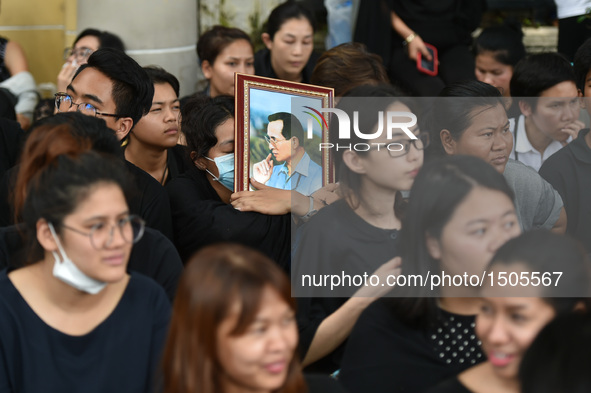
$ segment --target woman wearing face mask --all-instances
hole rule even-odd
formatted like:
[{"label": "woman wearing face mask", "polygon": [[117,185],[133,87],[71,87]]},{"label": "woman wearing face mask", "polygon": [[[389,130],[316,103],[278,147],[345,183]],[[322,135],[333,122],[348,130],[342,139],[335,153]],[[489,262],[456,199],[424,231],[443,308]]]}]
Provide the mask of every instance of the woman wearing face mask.
[{"label": "woman wearing face mask", "polygon": [[342,390],[337,383],[326,377],[318,377],[305,381],[296,352],[298,338],[295,317],[295,302],[291,295],[289,280],[271,260],[260,253],[244,246],[223,243],[206,247],[191,258],[180,284],[173,310],[173,316],[162,363],[164,393],[260,392],[265,393],[336,392]]},{"label": "woman wearing face mask", "polygon": [[28,265],[15,270],[4,270],[0,275],[0,391],[20,392],[63,391],[103,392],[109,391],[144,392],[153,390],[153,379],[169,320],[170,306],[163,289],[150,279],[140,275],[127,273],[127,265],[133,244],[143,235],[143,221],[129,214],[125,194],[128,182],[126,171],[120,162],[92,152],[80,152],[79,141],[68,131],[68,124],[42,130],[62,139],[66,153],[57,155],[50,150],[40,156],[34,151],[45,148],[36,144],[36,138],[30,138],[25,147],[15,191],[17,212],[22,215],[28,243]]},{"label": "woman wearing face mask", "polygon": [[315,24],[313,15],[310,11],[295,1],[289,0],[277,6],[271,13],[266,24],[266,30],[262,35],[262,39],[266,47],[255,54],[255,67],[256,75],[295,82],[310,83],[310,78],[318,56],[313,53]]},{"label": "woman wearing face mask", "polygon": [[166,187],[170,197],[175,243],[183,260],[187,260],[195,251],[206,245],[221,241],[232,241],[253,247],[270,256],[284,268],[288,267],[290,244],[290,214],[269,215],[252,212],[243,212],[234,208],[229,202],[234,189],[234,97],[220,96],[215,98],[203,97],[191,98],[182,109],[182,127],[194,167],[189,168],[185,173],[168,183]]},{"label": "woman wearing face mask", "polygon": [[564,233],[566,229],[566,215],[560,195],[533,169],[519,162],[509,158],[513,143],[513,138],[505,109],[505,102],[496,88],[483,82],[471,81],[448,86],[443,90],[432,109],[431,127],[433,140],[432,150],[426,152],[428,156],[465,154],[479,157],[487,162],[503,175],[514,193],[517,213],[523,230],[538,228],[551,229],[559,233]]},{"label": "woman wearing face mask", "polygon": [[[511,240],[501,247],[486,270],[495,277],[494,286],[489,279],[484,284],[482,292],[483,297],[481,309],[476,318],[476,333],[482,344],[482,348],[488,360],[459,374],[429,391],[429,393],[458,393],[502,391],[509,393],[521,393],[518,371],[522,360],[526,351],[540,330],[555,317],[588,308],[589,284],[591,277],[587,258],[577,243],[568,237],[541,230],[526,233],[517,238]],[[508,285],[503,285],[503,276],[508,278]],[[527,283],[522,277],[527,277]]]},{"label": "woman wearing face mask", "polygon": [[[408,283],[394,287],[389,298],[380,299],[366,309],[353,329],[342,360],[341,381],[350,392],[417,392],[422,391],[484,360],[474,329],[475,316],[479,310],[478,289],[468,285],[431,287]],[[402,273],[405,277],[435,275],[481,275],[497,249],[506,241],[520,233],[511,191],[502,176],[482,160],[467,156],[457,156],[426,164],[418,174],[411,189],[409,202],[399,239],[402,259]]]}]

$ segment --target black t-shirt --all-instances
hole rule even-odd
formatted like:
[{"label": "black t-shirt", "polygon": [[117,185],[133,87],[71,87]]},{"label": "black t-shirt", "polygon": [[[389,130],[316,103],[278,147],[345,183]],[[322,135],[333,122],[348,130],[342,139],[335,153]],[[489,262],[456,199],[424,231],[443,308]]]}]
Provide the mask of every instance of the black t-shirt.
[{"label": "black t-shirt", "polygon": [[177,177],[188,169],[194,166],[190,159],[190,153],[187,147],[182,145],[177,145],[168,149],[167,163],[168,167],[168,171],[167,180],[165,183]]},{"label": "black t-shirt", "polygon": [[[169,181],[177,177],[181,174],[185,172],[189,167],[193,166],[190,160],[188,149],[186,146],[181,145],[177,145],[171,148],[167,149],[167,160],[166,181],[163,183],[165,184]],[[126,149],[127,145],[123,147]]]},{"label": "black t-shirt", "polygon": [[153,390],[155,373],[158,367],[170,317],[170,305],[162,289],[150,279],[138,274],[132,274],[122,297],[113,312],[90,333],[80,336],[67,335],[49,326],[32,310],[12,283],[5,270],[0,273],[0,391],[25,393],[52,392],[70,392],[101,393],[108,392],[145,393]]},{"label": "black t-shirt", "polygon": [[[304,282],[305,276],[313,277],[317,280],[327,275],[350,276],[354,281],[366,274],[370,275],[384,263],[398,255],[397,241],[398,229],[387,230],[375,227],[367,223],[353,211],[345,200],[341,199],[319,211],[302,229],[302,235],[293,259],[292,274],[292,291],[298,298],[298,307],[297,316],[300,335],[299,347],[303,358],[307,351],[322,321],[342,306],[359,287],[355,282],[330,290],[329,285],[311,286]],[[307,371],[330,373],[338,370],[346,341],[328,355],[308,367]]]},{"label": "black t-shirt", "polygon": [[277,216],[267,215],[254,212],[241,212],[221,201],[219,197],[207,179],[205,173],[193,167],[169,183],[165,187],[169,194],[173,219],[174,233],[174,242],[184,263],[195,252],[204,246],[219,242],[235,242],[249,246],[259,250],[267,255],[285,269],[289,266],[290,242],[290,214]]},{"label": "black t-shirt", "polygon": [[458,315],[439,310],[439,316],[432,326],[424,330],[408,326],[400,321],[389,305],[394,299],[383,298],[374,302],[361,315],[350,336],[342,362],[340,379],[347,390],[351,393],[363,393],[367,392],[382,393],[408,392],[417,393],[422,392],[455,375],[479,363],[485,359],[480,347],[480,343],[474,332],[475,316]]},{"label": "black t-shirt", "polygon": [[567,216],[567,233],[579,240],[585,247],[588,253],[591,253],[591,150],[586,142],[585,137],[589,133],[589,129],[580,130],[578,137],[573,141],[547,159],[540,168],[539,174],[555,188],[562,198]]},{"label": "black t-shirt", "polygon": [[137,272],[147,276],[153,279],[163,287],[171,303],[174,299],[176,291],[183,269],[183,265],[179,255],[173,243],[168,238],[158,231],[146,226],[142,239],[133,246],[128,265],[128,270]]},{"label": "black t-shirt", "polygon": [[125,159],[126,166],[134,179],[137,191],[132,196],[130,203],[130,209],[132,213],[140,215],[146,222],[147,226],[158,230],[170,239],[173,240],[172,222],[170,206],[167,194],[161,184],[145,171]]}]

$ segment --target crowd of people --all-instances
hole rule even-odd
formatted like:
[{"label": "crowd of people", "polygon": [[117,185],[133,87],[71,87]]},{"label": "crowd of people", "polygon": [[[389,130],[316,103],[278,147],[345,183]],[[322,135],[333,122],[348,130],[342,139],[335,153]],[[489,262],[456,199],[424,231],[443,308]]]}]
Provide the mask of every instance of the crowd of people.
[{"label": "crowd of people", "polygon": [[[114,33],[85,28],[64,55],[66,62],[58,74],[55,98],[21,111],[8,90],[0,90],[3,107],[0,129],[0,393],[82,391],[191,393],[408,392],[459,393],[588,391],[591,335],[591,135],[586,113],[591,104],[591,40],[581,43],[572,60],[559,53],[526,54],[521,29],[507,25],[487,27],[473,40],[471,34],[480,22],[482,1],[390,0],[360,3],[354,40],[320,53],[314,50],[315,16],[300,3],[289,0],[272,10],[262,32],[263,49],[256,52],[248,34],[234,27],[214,26],[197,37],[197,54],[207,86],[182,98],[178,78],[157,65],[141,66],[124,52],[126,46]],[[312,162],[302,123],[290,112],[269,113],[264,125],[266,158],[252,166],[252,190],[236,192],[236,72],[333,88],[335,107],[354,121],[355,133],[334,116],[327,131],[334,146],[329,169]],[[0,39],[0,78],[30,77],[19,46]],[[383,129],[408,113],[417,121],[402,132]],[[421,59],[437,64],[438,74],[426,73]],[[334,171],[336,183],[326,184],[322,171]]]}]

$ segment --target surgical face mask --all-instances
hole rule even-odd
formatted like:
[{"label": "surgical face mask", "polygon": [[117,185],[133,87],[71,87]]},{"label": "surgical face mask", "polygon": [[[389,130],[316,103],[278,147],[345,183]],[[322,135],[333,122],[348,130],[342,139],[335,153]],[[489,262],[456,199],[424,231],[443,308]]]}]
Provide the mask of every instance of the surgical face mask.
[{"label": "surgical face mask", "polygon": [[67,255],[63,248],[52,223],[48,224],[51,233],[58,247],[59,254],[54,251],[52,252],[55,262],[54,261],[53,275],[60,280],[69,285],[81,291],[91,294],[97,294],[108,284],[92,278],[81,271]]},{"label": "surgical face mask", "polygon": [[207,160],[215,162],[219,173],[219,177],[217,177],[207,169],[206,170],[213,178],[214,180],[219,182],[228,189],[232,191],[234,190],[234,171],[235,165],[234,154],[230,153],[222,156],[216,157],[212,159],[208,157],[205,157]]}]

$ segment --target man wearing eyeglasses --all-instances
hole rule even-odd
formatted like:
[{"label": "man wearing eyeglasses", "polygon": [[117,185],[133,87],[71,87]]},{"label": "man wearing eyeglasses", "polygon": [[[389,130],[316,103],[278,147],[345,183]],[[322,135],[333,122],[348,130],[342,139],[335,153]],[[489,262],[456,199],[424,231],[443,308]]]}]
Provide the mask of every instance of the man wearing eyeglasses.
[{"label": "man wearing eyeglasses", "polygon": [[[322,187],[322,169],[320,165],[311,160],[303,144],[304,140],[304,130],[296,116],[285,112],[279,112],[268,116],[269,123],[265,137],[269,147],[270,152],[267,158],[253,165],[253,176],[255,180],[268,186],[280,189],[297,191],[307,197]],[[282,164],[274,166],[274,160]]]},{"label": "man wearing eyeglasses", "polygon": [[[65,92],[60,92],[55,95],[56,112],[70,112],[77,111],[83,114],[103,119],[108,127],[113,130],[119,140],[124,140],[135,124],[150,110],[154,93],[154,86],[146,71],[141,68],[137,62],[123,52],[112,48],[102,48],[91,54],[88,62],[80,67]],[[139,214],[146,222],[148,226],[159,230],[172,240],[172,220],[168,195],[158,182],[143,170],[126,161],[127,167],[134,178],[139,191],[134,213]]]}]

